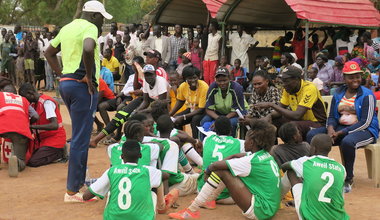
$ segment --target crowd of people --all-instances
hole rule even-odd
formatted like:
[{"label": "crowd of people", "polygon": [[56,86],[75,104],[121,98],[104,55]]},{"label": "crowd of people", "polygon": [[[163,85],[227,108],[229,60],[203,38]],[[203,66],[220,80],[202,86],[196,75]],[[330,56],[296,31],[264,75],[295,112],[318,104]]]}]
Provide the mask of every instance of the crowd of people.
[{"label": "crowd of people", "polygon": [[[272,60],[265,56],[256,56],[254,69],[250,69],[248,51],[260,44],[240,24],[223,39],[217,22],[212,21],[208,26],[196,25],[196,33],[189,27],[185,36],[181,24],[174,25],[174,33],[170,34],[166,26],[155,25],[151,27],[149,23],[127,25],[122,32],[116,22],[111,23],[110,32],[102,36],[103,19],[113,19],[99,1],[89,1],[83,6],[82,17],[51,33],[46,27],[41,32],[23,32],[18,24],[13,31],[2,29],[0,39],[1,67],[0,90],[0,136],[13,143],[8,168],[9,176],[16,177],[27,165],[35,167],[69,159],[67,184],[64,202],[86,202],[109,196],[104,213],[104,219],[154,219],[156,213],[166,214],[179,197],[199,193],[188,208],[168,215],[172,219],[200,218],[199,208],[215,209],[216,204],[237,204],[248,219],[269,219],[275,215],[290,188],[298,216],[305,219],[347,219],[342,191],[349,193],[352,189],[356,149],[377,142],[379,130],[376,108],[378,77],[380,66],[380,46],[370,33],[362,30],[356,32],[346,28],[336,31],[329,29],[323,30],[324,38],[320,43],[318,34],[312,32],[308,50],[311,65],[305,68],[305,35],[302,28],[279,37],[272,43],[274,47]],[[111,167],[98,179],[91,184],[85,182],[89,147],[95,148],[101,140],[106,145]],[[72,131],[69,155],[66,148],[66,134],[58,102],[48,95],[39,93],[35,82],[45,79],[45,91],[58,89],[55,80],[59,81],[59,91],[71,117]],[[340,145],[343,161],[342,165],[327,157],[333,145]],[[227,40],[231,46],[231,57],[222,53],[223,40]],[[333,95],[329,113],[322,95]],[[18,119],[17,123],[8,124],[8,117]],[[200,173],[193,169],[192,162],[202,169]],[[79,190],[86,184],[90,185],[84,193]],[[108,117],[110,111],[117,111],[113,118]],[[332,45],[325,45],[330,36]],[[184,131],[187,124],[192,131]]]}]

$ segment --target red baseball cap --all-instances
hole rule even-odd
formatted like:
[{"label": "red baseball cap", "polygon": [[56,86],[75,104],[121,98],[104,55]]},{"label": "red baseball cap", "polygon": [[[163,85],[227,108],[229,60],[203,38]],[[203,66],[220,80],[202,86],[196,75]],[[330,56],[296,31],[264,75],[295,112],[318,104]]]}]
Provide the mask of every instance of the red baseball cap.
[{"label": "red baseball cap", "polygon": [[363,72],[360,67],[358,63],[354,61],[349,61],[345,63],[343,69],[343,74],[347,74],[348,75],[350,74],[363,73]]}]

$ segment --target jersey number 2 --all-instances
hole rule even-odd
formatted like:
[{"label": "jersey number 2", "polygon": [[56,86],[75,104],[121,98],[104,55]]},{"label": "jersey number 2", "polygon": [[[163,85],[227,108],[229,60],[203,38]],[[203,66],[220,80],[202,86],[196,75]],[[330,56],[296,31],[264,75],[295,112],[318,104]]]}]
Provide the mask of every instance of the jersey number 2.
[{"label": "jersey number 2", "polygon": [[[130,195],[131,185],[132,185],[130,179],[127,177],[123,177],[120,181],[118,187],[119,191],[118,198],[118,204],[119,208],[123,210],[127,210],[131,205],[131,193]],[[124,200],[124,196],[125,198],[125,203]],[[125,188],[124,186],[125,183]]]},{"label": "jersey number 2", "polygon": [[324,197],[327,190],[331,187],[334,182],[334,176],[329,172],[325,172],[321,175],[321,179],[326,180],[327,177],[328,179],[328,181],[321,190],[319,194],[318,201],[322,202],[329,203],[331,202],[331,198]]},{"label": "jersey number 2", "polygon": [[218,151],[221,149],[223,149],[227,146],[223,145],[215,145],[215,148],[214,148],[212,156],[213,158],[218,157],[218,161],[224,160],[223,159],[223,154],[220,152]]}]

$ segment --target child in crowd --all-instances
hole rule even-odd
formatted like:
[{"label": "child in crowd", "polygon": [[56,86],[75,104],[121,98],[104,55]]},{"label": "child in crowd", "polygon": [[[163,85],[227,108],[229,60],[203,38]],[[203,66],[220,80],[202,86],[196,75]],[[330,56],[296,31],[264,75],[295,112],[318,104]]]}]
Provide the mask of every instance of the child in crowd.
[{"label": "child in crowd", "polygon": [[177,64],[183,63],[182,62],[182,58],[183,54],[187,52],[188,51],[184,48],[180,48],[178,51]]},{"label": "child in crowd", "polygon": [[281,181],[282,187],[282,192],[285,193],[291,188],[294,196],[296,209],[299,219],[350,219],[344,209],[344,205],[343,190],[346,173],[344,166],[328,157],[329,152],[331,151],[332,139],[326,134],[318,134],[311,140],[311,145],[314,156],[308,157],[307,155],[296,160],[293,160],[282,165],[282,168],[287,171]]},{"label": "child in crowd", "polygon": [[224,56],[221,56],[220,60],[220,64],[219,67],[224,67],[228,69],[230,71],[231,71],[231,67],[232,68],[230,64],[229,65],[228,60],[226,55],[222,55]]},{"label": "child in crowd", "polygon": [[153,220],[155,217],[155,209],[157,197],[156,194],[151,191],[152,188],[158,188],[161,184],[163,180],[167,179],[169,175],[160,171],[154,167],[139,165],[139,161],[142,156],[141,148],[139,142],[135,140],[128,140],[123,144],[121,157],[123,161],[121,164],[113,166],[104,173],[96,182],[91,185],[83,195],[83,198],[86,202],[96,196],[103,198],[110,192],[107,205],[106,206],[103,215],[104,219],[120,219]]},{"label": "child in crowd", "polygon": [[310,81],[312,81],[317,88],[320,92],[322,95],[323,85],[324,85],[323,81],[318,78],[317,79],[318,69],[314,67],[313,67],[308,70],[308,77]]},{"label": "child in crowd", "polygon": [[191,60],[192,59],[191,52],[187,52],[183,53],[182,57],[182,61],[178,66],[176,70],[178,74],[182,76],[182,72],[185,67],[192,65]]},{"label": "child in crowd", "polygon": [[238,82],[241,86],[246,80],[246,69],[242,67],[241,66],[241,61],[240,59],[236,59],[234,62],[234,66],[233,66],[231,71],[230,78],[233,81],[237,80],[235,81]]},{"label": "child in crowd", "polygon": [[295,123],[289,122],[282,125],[279,130],[278,133],[279,136],[284,143],[284,144],[275,145],[271,150],[270,153],[274,158],[279,166],[289,161],[297,159],[303,156],[310,156],[310,145],[306,142],[302,142],[302,137]]},{"label": "child in crowd", "polygon": [[265,121],[260,121],[256,120],[251,125],[251,130],[248,131],[245,141],[245,151],[250,153],[244,153],[232,155],[224,160],[215,162],[208,166],[205,172],[205,176],[206,182],[197,196],[189,207],[176,213],[170,213],[169,217],[177,219],[183,219],[200,218],[200,214],[199,210],[206,202],[214,200],[226,186],[229,191],[231,196],[242,211],[244,216],[250,219],[270,219],[275,215],[280,205],[280,178],[279,169],[273,157],[268,153],[273,145],[275,140],[276,128],[272,125]]},{"label": "child in crowd", "polygon": [[[203,141],[203,165],[201,174],[198,180],[198,191],[200,191],[205,183],[204,178],[204,172],[210,164],[217,161],[221,161],[226,158],[232,155],[245,152],[244,147],[244,141],[231,137],[231,124],[229,119],[224,116],[219,116],[215,121],[215,128],[216,134],[206,137]],[[234,202],[229,195],[228,190],[224,190],[218,197],[216,201],[206,202],[205,207],[209,209],[216,209],[216,202],[222,204],[234,204]]]},{"label": "child in crowd", "polygon": [[202,72],[202,65],[203,61],[204,53],[203,49],[200,46],[200,41],[198,37],[194,38],[193,43],[191,50],[191,60],[192,64]]},{"label": "child in crowd", "polygon": [[21,86],[21,85],[24,81],[25,75],[24,61],[24,57],[23,50],[21,50],[21,49],[17,51],[18,56],[16,60],[15,71],[16,69],[16,85]]}]

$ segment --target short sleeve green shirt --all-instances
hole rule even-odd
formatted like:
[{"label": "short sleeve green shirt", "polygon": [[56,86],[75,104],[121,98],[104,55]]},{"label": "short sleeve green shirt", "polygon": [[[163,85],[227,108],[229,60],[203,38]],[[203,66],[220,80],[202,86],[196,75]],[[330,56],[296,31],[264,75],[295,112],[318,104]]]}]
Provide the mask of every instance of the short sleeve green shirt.
[{"label": "short sleeve green shirt", "polygon": [[85,75],[84,67],[82,59],[83,47],[83,43],[85,39],[89,38],[94,40],[96,44],[94,52],[95,69],[95,73],[93,75],[93,79],[95,79],[98,84],[98,82],[100,71],[100,59],[99,54],[100,54],[98,42],[98,28],[93,24],[86,20],[82,19],[75,19],[70,23],[66,25],[61,29],[59,33],[50,43],[52,47],[57,48],[60,44],[61,48],[62,61],[63,67],[62,74],[72,74],[81,73]]}]

